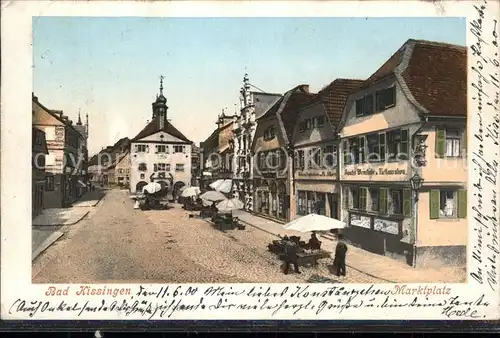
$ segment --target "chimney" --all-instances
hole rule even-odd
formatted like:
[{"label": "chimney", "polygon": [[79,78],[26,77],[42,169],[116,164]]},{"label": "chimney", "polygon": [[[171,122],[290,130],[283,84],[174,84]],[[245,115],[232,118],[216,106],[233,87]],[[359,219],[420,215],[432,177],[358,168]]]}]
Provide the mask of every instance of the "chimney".
[{"label": "chimney", "polygon": [[303,92],[305,93],[309,93],[309,85],[307,84],[304,84],[300,85],[298,89]]}]

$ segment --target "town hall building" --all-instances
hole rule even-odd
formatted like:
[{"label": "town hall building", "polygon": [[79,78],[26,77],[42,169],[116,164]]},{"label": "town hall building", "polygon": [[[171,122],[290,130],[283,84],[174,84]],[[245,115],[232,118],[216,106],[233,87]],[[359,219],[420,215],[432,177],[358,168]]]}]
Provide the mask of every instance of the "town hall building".
[{"label": "town hall building", "polygon": [[186,186],[190,186],[191,180],[191,152],[192,142],[170,123],[167,119],[167,100],[163,94],[163,77],[161,77],[160,86],[160,94],[152,105],[153,114],[152,119],[131,141],[131,148],[130,159],[131,163],[130,182],[130,191],[134,194],[142,191],[143,187],[150,182],[156,182],[164,186],[168,186],[171,190],[174,196],[177,196],[181,187]]}]

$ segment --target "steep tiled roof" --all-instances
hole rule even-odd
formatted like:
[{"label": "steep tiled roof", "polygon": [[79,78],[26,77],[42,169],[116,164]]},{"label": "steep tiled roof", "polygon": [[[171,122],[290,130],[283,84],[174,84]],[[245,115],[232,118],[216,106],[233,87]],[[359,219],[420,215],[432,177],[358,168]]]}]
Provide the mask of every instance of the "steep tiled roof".
[{"label": "steep tiled roof", "polygon": [[404,52],[404,48],[402,47],[387,60],[380,68],[367,79],[364,82],[361,86],[361,88],[366,88],[371,84],[375,82],[383,79],[391,75],[393,75],[396,68],[401,62],[403,59]]},{"label": "steep tiled roof", "polygon": [[349,94],[354,91],[362,85],[364,81],[355,79],[344,79],[336,79],[318,93],[314,98],[312,103],[321,102],[325,108],[329,120],[334,129],[339,121],[340,121],[343,109]]},{"label": "steep tiled roof", "polygon": [[416,41],[408,66],[401,75],[416,101],[427,110],[429,114],[443,116],[467,116],[467,48],[461,46],[438,43],[423,41]]},{"label": "steep tiled roof", "polygon": [[278,121],[286,134],[285,136],[290,140],[293,132],[294,127],[300,113],[300,109],[310,102],[314,98],[314,94],[309,92],[307,85],[300,85],[287,92],[287,93],[282,97],[270,108],[258,120],[279,114],[279,119]]},{"label": "steep tiled roof", "polygon": [[186,137],[177,129],[169,122],[165,118],[162,123],[161,119],[164,117],[159,116],[156,117],[141,130],[131,141],[135,141],[149,136],[161,131],[163,131],[169,134],[186,142],[191,143],[191,141]]},{"label": "steep tiled roof", "polygon": [[[409,91],[418,104],[424,108],[427,114],[445,116],[466,116],[467,98],[467,47],[431,41],[409,39],[398,51],[394,54],[372,75],[362,84],[361,88],[366,88],[375,82],[395,74],[401,75]],[[398,68],[401,64],[402,69]]]},{"label": "steep tiled roof", "polygon": [[295,92],[294,90],[291,94],[284,108],[281,113],[281,118],[288,138],[290,141],[292,136],[294,127],[299,117],[300,109],[307,104],[314,98],[314,94],[302,92]]}]

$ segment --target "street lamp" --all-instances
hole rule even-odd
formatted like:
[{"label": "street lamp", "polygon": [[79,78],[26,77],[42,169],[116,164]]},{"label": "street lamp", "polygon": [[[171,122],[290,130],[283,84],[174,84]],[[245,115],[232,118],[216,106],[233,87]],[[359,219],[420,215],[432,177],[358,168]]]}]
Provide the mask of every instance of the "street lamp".
[{"label": "street lamp", "polygon": [[419,191],[422,186],[423,180],[418,174],[417,171],[410,180],[411,187],[414,192]]},{"label": "street lamp", "polygon": [[417,172],[416,172],[410,180],[411,188],[414,194],[413,221],[414,236],[415,242],[413,248],[413,267],[416,267],[416,263],[418,236],[418,228],[417,230],[418,222],[418,192],[422,186],[423,180]]}]

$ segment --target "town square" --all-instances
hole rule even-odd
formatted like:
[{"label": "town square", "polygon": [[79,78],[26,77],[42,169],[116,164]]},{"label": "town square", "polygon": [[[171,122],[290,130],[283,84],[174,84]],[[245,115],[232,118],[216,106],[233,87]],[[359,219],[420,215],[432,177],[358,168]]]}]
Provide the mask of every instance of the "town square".
[{"label": "town square", "polygon": [[[34,87],[32,95],[32,278],[34,283],[458,283],[466,282],[467,218],[467,55],[464,36],[454,33],[466,23],[460,19],[330,19],[205,19],[66,19],[46,18],[34,24]],[[353,33],[339,32],[335,39],[323,32],[325,41],[340,41],[325,51],[301,30],[324,31],[346,25],[357,27]],[[373,28],[387,33],[394,40],[387,44],[378,43],[377,53],[351,41],[349,34],[367,40]],[[254,39],[235,35],[249,27],[265,36],[265,29],[276,29],[276,34]],[[69,57],[81,53],[90,59],[74,67],[62,55]],[[104,31],[108,49],[90,37],[92,31]],[[155,42],[158,34],[170,37],[179,47]],[[54,30],[70,23],[71,30],[60,36]],[[206,48],[205,60],[197,60],[195,49]],[[264,45],[269,54],[264,57],[255,51]],[[446,27],[438,31],[429,28],[430,22]],[[287,62],[277,62],[293,51]]]}]

